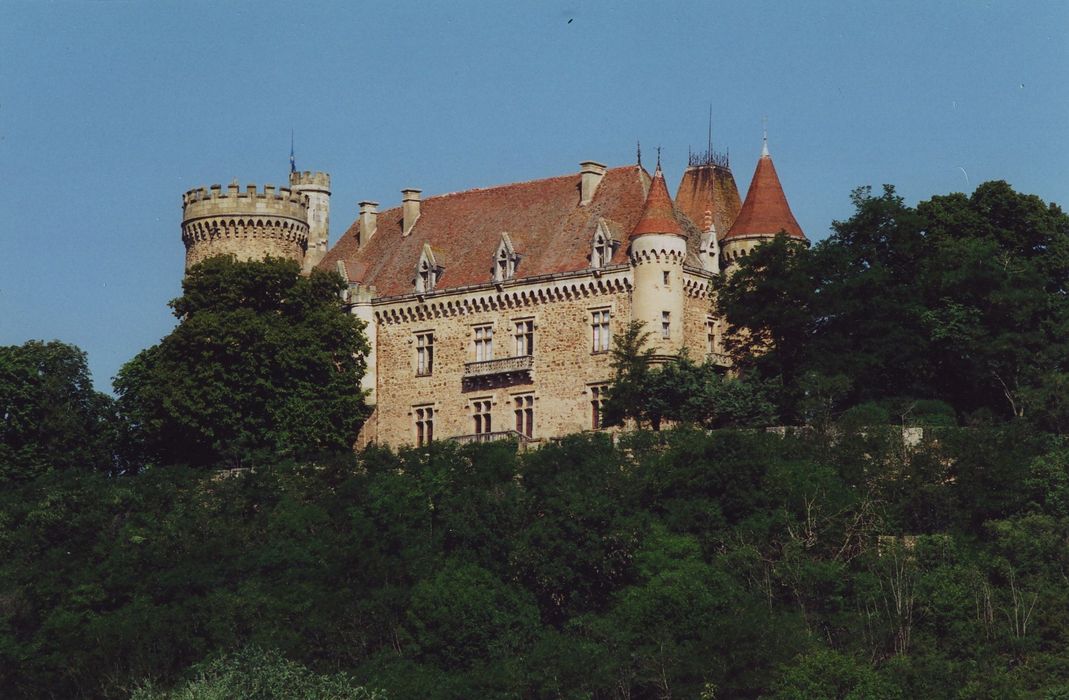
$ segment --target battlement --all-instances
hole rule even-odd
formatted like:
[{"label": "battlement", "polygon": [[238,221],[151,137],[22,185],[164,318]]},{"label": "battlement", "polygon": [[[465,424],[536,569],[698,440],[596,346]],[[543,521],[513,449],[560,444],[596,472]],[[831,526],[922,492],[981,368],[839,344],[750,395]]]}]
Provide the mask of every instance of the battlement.
[{"label": "battlement", "polygon": [[225,216],[273,216],[299,220],[306,223],[308,216],[308,196],[301,192],[294,191],[286,187],[276,189],[272,184],[264,185],[261,190],[254,184],[249,184],[243,189],[235,182],[224,188],[220,185],[216,184],[208,188],[201,187],[190,190],[183,195],[183,219],[188,221],[195,218]]},{"label": "battlement", "polygon": [[302,171],[304,172],[295,171],[290,173],[289,180],[291,186],[313,186],[329,190],[330,188],[330,174],[323,172]]}]

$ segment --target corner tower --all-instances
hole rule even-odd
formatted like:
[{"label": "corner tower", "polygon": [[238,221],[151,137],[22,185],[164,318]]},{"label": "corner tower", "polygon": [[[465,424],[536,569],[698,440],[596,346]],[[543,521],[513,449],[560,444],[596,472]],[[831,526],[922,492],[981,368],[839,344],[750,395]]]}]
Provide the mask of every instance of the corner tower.
[{"label": "corner tower", "polygon": [[308,198],[308,239],[302,272],[307,274],[323,259],[329,247],[329,221],[331,186],[330,174],[321,172],[291,171],[289,179],[291,191],[306,194]]},{"label": "corner tower", "polygon": [[721,240],[722,257],[725,266],[730,266],[740,257],[748,254],[753,248],[783,232],[790,238],[808,246],[809,242],[792,213],[768,150],[766,137],[763,143],[762,151],[744,202],[728,233]]},{"label": "corner tower", "polygon": [[687,238],[675,216],[674,208],[659,162],[648,191],[642,214],[632,232],[629,256],[633,271],[632,319],[643,322],[647,331],[652,332],[653,346],[659,356],[673,356],[679,353],[683,345],[684,282],[683,268],[687,252]]},{"label": "corner tower", "polygon": [[186,269],[210,257],[218,255],[233,255],[239,260],[259,260],[267,256],[286,258],[303,264],[308,241],[308,198],[305,194],[267,184],[260,192],[254,184],[249,184],[243,192],[235,181],[224,192],[219,184],[190,190],[183,195],[182,238],[186,248]]}]

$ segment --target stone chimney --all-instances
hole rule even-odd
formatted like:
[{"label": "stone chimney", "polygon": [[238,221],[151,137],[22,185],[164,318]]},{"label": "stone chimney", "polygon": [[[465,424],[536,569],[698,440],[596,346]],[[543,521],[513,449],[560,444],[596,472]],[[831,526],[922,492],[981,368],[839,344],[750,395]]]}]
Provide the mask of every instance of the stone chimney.
[{"label": "stone chimney", "polygon": [[421,190],[412,188],[402,189],[403,230],[403,236],[407,236],[418,219],[420,215],[420,198]]},{"label": "stone chimney", "polygon": [[580,205],[582,206],[590,203],[594,197],[597,188],[606,173],[606,166],[594,161],[586,161],[580,163],[581,183],[581,198]]},{"label": "stone chimney", "polygon": [[359,204],[359,213],[360,231],[361,237],[359,243],[360,248],[366,245],[374,234],[377,228],[377,210],[378,202],[370,201],[361,201]]}]

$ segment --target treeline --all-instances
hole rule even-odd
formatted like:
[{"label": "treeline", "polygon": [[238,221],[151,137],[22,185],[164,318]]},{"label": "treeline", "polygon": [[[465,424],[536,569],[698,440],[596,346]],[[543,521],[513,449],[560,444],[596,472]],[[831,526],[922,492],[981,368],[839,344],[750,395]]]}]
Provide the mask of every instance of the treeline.
[{"label": "treeline", "polygon": [[575,436],[523,454],[508,444],[459,447],[448,442],[397,453],[379,448],[314,464],[273,463],[231,476],[179,466],[120,478],[68,470],[6,489],[0,496],[0,693],[5,697],[124,697],[142,687],[141,698],[172,697],[157,688],[226,682],[258,649],[275,650],[301,673],[256,668],[263,683],[278,676],[305,684],[261,697],[296,697],[308,687],[368,689],[392,698],[546,697],[551,698],[701,697],[712,698],[1063,698],[1069,694],[1069,548],[1069,450],[1057,439],[1013,422],[996,427],[928,428],[921,442],[904,441],[901,429],[861,425],[787,433],[685,430],[631,433],[616,447],[606,435]]},{"label": "treeline", "polygon": [[604,418],[640,426],[615,444],[605,433],[574,436],[523,453],[510,444],[462,447],[440,442],[419,450],[350,449],[367,410],[358,391],[367,345],[359,322],[341,308],[336,275],[301,277],[293,262],[209,260],[191,271],[172,307],[180,323],[172,333],[121,368],[114,398],[93,390],[82,351],[55,341],[0,349],[0,697],[273,698],[956,698],[1069,698],[1069,467],[1067,382],[1069,378],[1069,216],[1000,182],[984,184],[972,196],[951,195],[908,207],[893,193],[855,192],[856,214],[810,250],[780,238],[755,250],[716,286],[735,374],[689,360],[651,365],[639,326],[618,337]]}]

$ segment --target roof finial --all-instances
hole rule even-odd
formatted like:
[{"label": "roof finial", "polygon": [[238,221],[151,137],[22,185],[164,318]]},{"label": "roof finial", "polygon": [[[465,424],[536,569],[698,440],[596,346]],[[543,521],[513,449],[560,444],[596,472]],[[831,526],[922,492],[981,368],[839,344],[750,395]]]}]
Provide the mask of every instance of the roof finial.
[{"label": "roof finial", "polygon": [[708,152],[712,153],[712,104],[710,101],[709,110],[708,135],[707,148]]},{"label": "roof finial", "polygon": [[642,164],[641,157],[641,146],[640,141],[636,140],[637,158],[637,164],[640,168]]},{"label": "roof finial", "polygon": [[656,171],[660,171],[661,169],[661,148],[659,145],[656,150],[657,150],[657,158]]},{"label": "roof finial", "polygon": [[763,143],[761,157],[768,157],[769,155],[768,147],[767,128],[767,115],[763,119]]},{"label": "roof finial", "polygon": [[294,143],[294,133],[291,127],[291,142],[290,163],[291,173],[296,172],[295,160]]}]

